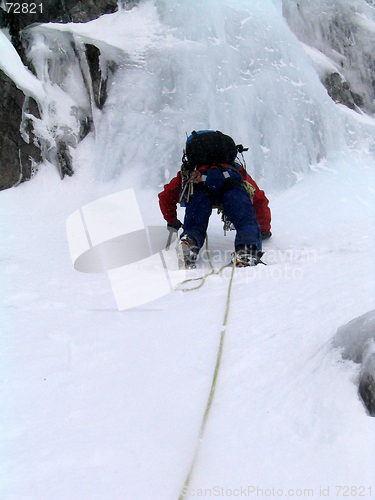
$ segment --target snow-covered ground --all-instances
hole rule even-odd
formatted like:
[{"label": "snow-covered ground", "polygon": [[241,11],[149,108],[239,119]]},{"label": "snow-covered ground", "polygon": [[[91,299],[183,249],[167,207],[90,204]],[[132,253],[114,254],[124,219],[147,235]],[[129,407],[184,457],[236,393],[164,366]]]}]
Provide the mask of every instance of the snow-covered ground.
[{"label": "snow-covered ground", "polygon": [[[174,47],[140,46],[149,58],[145,67],[119,70],[103,113],[98,117],[95,136],[89,135],[74,152],[76,175],[61,182],[52,165],[45,165],[31,182],[0,193],[1,338],[2,432],[2,463],[1,500],[165,500],[178,498],[192,459],[214,371],[229,282],[228,272],[208,277],[202,289],[190,292],[176,291],[143,306],[119,312],[107,275],[78,273],[70,261],[65,222],[75,210],[100,197],[133,187],[146,225],[164,225],[157,203],[160,179],[175,174],[184,140],[183,130],[205,125],[234,133],[224,107],[214,116],[209,110],[220,102],[234,106],[242,124],[248,116],[238,114],[241,92],[237,79],[230,97],[201,84],[196,101],[186,90],[159,87],[168,72],[157,73],[157,54],[184,55],[195,79],[200,71],[187,56],[190,42],[173,25],[170,29],[182,40]],[[250,498],[283,497],[315,498],[375,497],[375,420],[369,417],[358,395],[359,366],[343,359],[330,343],[338,327],[374,308],[375,181],[374,122],[330,102],[316,77],[302,96],[293,79],[273,101],[279,111],[290,101],[296,124],[278,117],[278,141],[262,143],[265,162],[272,171],[255,179],[269,185],[273,237],[264,244],[266,266],[235,270],[226,337],[216,393],[187,498],[238,497]],[[267,157],[287,159],[285,151],[310,104],[322,126],[321,145],[327,157],[295,172],[298,182],[285,190],[294,169],[277,162],[273,167]],[[271,3],[228,1],[224,3],[243,27],[251,18],[270,43],[278,44],[287,26]],[[264,43],[258,60],[260,42],[246,39],[257,67],[250,88],[243,84],[243,99],[251,99],[252,92],[275,93],[272,77],[260,80]],[[273,138],[275,110],[263,113],[250,101],[255,122],[242,130],[239,140],[255,149],[255,138],[245,132],[257,128]],[[208,237],[210,251],[231,252],[234,233],[224,236],[219,216],[212,214]],[[301,44],[290,34],[282,55],[298,59],[301,83],[314,73]],[[319,133],[319,126],[310,133],[299,157],[301,161],[315,152],[314,139]],[[168,169],[147,156],[153,142]],[[159,12],[160,23],[168,23],[168,2],[157,2],[164,17]],[[208,0],[196,9],[197,19],[205,19],[210,6]],[[168,155],[174,134],[181,135],[176,154]],[[202,120],[195,127],[203,97],[210,101],[202,111]],[[268,16],[276,31],[261,26],[262,16]],[[186,122],[180,121],[187,101],[192,104]],[[214,27],[222,29],[219,9]],[[221,50],[229,50],[223,34]],[[227,68],[235,73],[237,61]],[[258,154],[252,153],[251,169]],[[328,133],[329,122],[337,125]],[[192,26],[186,21],[186,34]]]}]

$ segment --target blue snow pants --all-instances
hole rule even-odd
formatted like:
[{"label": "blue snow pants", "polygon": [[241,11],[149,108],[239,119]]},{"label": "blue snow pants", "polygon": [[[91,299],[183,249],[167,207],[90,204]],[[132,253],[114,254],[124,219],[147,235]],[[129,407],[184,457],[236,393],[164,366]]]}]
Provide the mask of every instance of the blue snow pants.
[{"label": "blue snow pants", "polygon": [[[211,168],[208,172],[205,184],[205,190],[200,187],[194,189],[194,193],[186,207],[185,213],[183,234],[188,234],[194,237],[197,242],[199,249],[203,246],[210,216],[212,212],[213,205],[222,205],[225,213],[228,218],[233,224],[236,230],[235,249],[240,245],[256,245],[258,250],[262,250],[262,241],[260,227],[255,216],[255,212],[248,194],[244,188],[238,185],[227,189],[223,189],[225,178],[222,171],[218,168]],[[233,170],[226,169],[232,179],[236,181],[242,181],[241,175]]]}]

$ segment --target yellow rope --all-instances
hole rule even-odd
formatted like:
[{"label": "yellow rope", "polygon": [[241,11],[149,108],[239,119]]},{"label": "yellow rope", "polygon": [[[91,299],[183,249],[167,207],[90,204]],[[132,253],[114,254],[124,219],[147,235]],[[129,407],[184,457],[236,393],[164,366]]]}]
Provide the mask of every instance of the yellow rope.
[{"label": "yellow rope", "polygon": [[[209,397],[206,406],[202,422],[199,433],[199,436],[195,452],[188,474],[186,478],[179,497],[179,500],[184,500],[187,494],[192,475],[197,461],[201,443],[213,400],[215,392],[219,369],[220,367],[223,349],[225,335],[229,311],[232,285],[235,267],[236,265],[236,255],[234,255],[230,280],[228,288],[226,307],[221,331],[221,335],[219,348]],[[203,283],[198,287],[197,288],[203,285]],[[227,266],[223,266],[223,268]]]}]

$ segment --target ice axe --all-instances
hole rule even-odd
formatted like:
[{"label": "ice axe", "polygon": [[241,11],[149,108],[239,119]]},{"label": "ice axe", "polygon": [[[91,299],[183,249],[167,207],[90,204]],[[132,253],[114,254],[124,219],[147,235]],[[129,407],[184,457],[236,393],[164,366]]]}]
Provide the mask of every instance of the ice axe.
[{"label": "ice axe", "polygon": [[171,242],[172,242],[173,233],[178,233],[179,228],[183,228],[183,224],[178,221],[179,222],[178,226],[180,227],[174,227],[168,223],[167,228],[169,232],[168,238],[166,244],[165,250],[169,250]]}]

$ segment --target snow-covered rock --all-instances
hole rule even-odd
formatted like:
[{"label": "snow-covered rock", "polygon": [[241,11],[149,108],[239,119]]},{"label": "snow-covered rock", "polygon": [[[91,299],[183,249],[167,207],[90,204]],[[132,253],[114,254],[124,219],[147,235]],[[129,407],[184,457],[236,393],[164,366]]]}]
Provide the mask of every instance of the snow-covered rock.
[{"label": "snow-covered rock", "polygon": [[334,347],[341,348],[343,359],[350,359],[356,363],[362,363],[359,380],[359,391],[364,402],[370,414],[375,416],[375,309],[361,316],[340,327],[335,336],[333,342]]},{"label": "snow-covered rock", "polygon": [[[375,9],[372,1],[358,0],[347,2],[340,0],[322,0],[313,2],[309,0],[282,0],[283,14],[291,29],[304,44],[319,51],[324,57],[330,61],[331,69],[323,62],[321,79],[334,99],[352,107],[353,103],[347,96],[351,94],[356,105],[360,105],[366,112],[373,114],[375,110],[375,89],[374,85],[375,75]],[[341,84],[345,82],[345,87],[336,84],[332,85],[332,80],[329,76],[334,73],[341,75]],[[321,63],[314,54],[310,53],[315,64]]]},{"label": "snow-covered rock", "polygon": [[339,347],[343,348],[342,355],[344,359],[349,359],[357,363],[362,363],[366,351],[370,341],[375,340],[375,309],[353,320],[339,328],[334,338],[334,347]]}]

